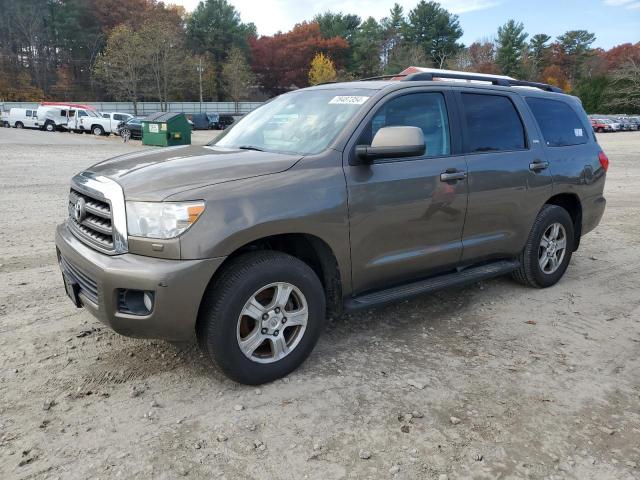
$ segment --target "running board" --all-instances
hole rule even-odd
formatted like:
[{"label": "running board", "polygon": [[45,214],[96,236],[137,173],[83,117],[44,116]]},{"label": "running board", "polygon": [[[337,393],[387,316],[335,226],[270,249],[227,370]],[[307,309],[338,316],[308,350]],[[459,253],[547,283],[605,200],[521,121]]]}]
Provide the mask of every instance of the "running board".
[{"label": "running board", "polygon": [[362,295],[346,300],[344,305],[346,310],[355,310],[373,307],[392,302],[409,298],[421,294],[428,293],[451,287],[455,287],[473,283],[482,280],[507,274],[519,268],[520,264],[519,260],[502,260],[474,267],[469,267],[453,273],[444,274],[416,282]]}]

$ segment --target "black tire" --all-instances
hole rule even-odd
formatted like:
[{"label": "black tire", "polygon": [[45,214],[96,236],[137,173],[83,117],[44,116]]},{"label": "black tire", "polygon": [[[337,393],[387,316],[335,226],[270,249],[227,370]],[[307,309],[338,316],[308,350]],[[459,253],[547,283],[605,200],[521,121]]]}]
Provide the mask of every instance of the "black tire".
[{"label": "black tire", "polygon": [[[325,321],[325,297],[322,285],[314,271],[305,263],[294,257],[280,252],[270,251],[259,251],[242,255],[225,265],[216,280],[209,286],[202,303],[197,324],[197,337],[201,349],[230,378],[242,384],[256,385],[272,381],[285,376],[301,365],[313,349],[324,327]],[[306,328],[296,346],[284,357],[271,363],[260,363],[247,358],[240,348],[237,335],[240,314],[246,302],[260,289],[275,282],[287,282],[299,289],[307,302],[308,314]]]},{"label": "black tire", "polygon": [[18,121],[18,122],[15,123],[15,128],[20,129],[22,129],[24,127],[23,123]]},{"label": "black tire", "polygon": [[604,129],[601,127],[600,126],[597,130],[598,133],[604,133]]},{"label": "black tire", "polygon": [[98,125],[94,125],[91,130],[94,135],[97,136],[101,136],[105,134],[105,132],[102,126]]},{"label": "black tire", "polygon": [[56,128],[55,129],[55,124],[51,122],[46,122],[48,123],[45,123],[44,129],[49,132],[54,132]]},{"label": "black tire", "polygon": [[[570,215],[564,208],[554,205],[544,205],[536,218],[524,248],[519,258],[521,266],[511,274],[515,280],[522,284],[537,288],[545,288],[556,284],[563,276],[571,259],[574,248],[574,226]],[[564,227],[566,243],[564,254],[556,270],[551,273],[544,272],[539,263],[539,257],[541,246],[542,236],[554,223],[558,223]]]}]

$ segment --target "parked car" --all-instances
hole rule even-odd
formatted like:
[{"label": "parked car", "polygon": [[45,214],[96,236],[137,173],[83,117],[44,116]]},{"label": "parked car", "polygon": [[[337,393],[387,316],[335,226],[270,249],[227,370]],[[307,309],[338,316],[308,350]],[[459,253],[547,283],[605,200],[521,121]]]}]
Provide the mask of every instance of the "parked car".
[{"label": "parked car", "polygon": [[44,102],[39,105],[37,112],[38,121],[40,128],[50,132],[61,130],[72,131],[78,133],[92,133],[97,136],[108,135],[112,132],[111,124],[111,120],[107,118],[103,118],[93,107],[87,105],[56,102]]},{"label": "parked car", "polygon": [[602,121],[610,125],[612,129],[613,132],[621,131],[622,127],[622,125],[620,123],[608,118],[603,118]]},{"label": "parked car", "polygon": [[127,113],[115,112],[100,112],[100,115],[104,118],[108,118],[110,121],[110,131],[116,133],[120,123],[125,122],[129,120],[135,116]]},{"label": "parked car", "polygon": [[223,130],[227,128],[233,124],[235,120],[232,115],[227,115],[215,113],[208,113],[209,121],[212,129]]},{"label": "parked car", "polygon": [[206,113],[196,113],[192,115],[190,119],[192,122],[195,130],[207,130],[212,128],[212,125],[208,116]]},{"label": "parked car", "polygon": [[613,130],[611,124],[606,122],[601,119],[597,119],[591,118],[590,120],[591,126],[592,124],[593,131],[600,133],[608,132],[612,132]]},{"label": "parked car", "polygon": [[117,128],[117,132],[124,140],[131,139],[142,139],[142,117],[134,117],[124,122],[121,122]]},{"label": "parked car", "polygon": [[12,127],[20,129],[23,128],[38,128],[37,109],[11,108],[8,115],[7,120],[8,124]]},{"label": "parked car", "polygon": [[209,145],[138,151],[96,164],[71,179],[68,219],[57,228],[55,243],[67,293],[76,306],[83,307],[111,328],[125,335],[180,341],[197,336],[201,350],[233,380],[256,385],[287,375],[308,357],[323,330],[326,318],[347,310],[367,309],[417,295],[510,273],[516,281],[534,288],[551,287],[562,278],[583,236],[598,225],[605,209],[604,186],[609,161],[596,140],[579,100],[550,85],[462,73],[455,76],[473,82],[448,81],[452,73],[407,75],[402,81],[376,80],[321,85],[285,93],[253,111]]}]

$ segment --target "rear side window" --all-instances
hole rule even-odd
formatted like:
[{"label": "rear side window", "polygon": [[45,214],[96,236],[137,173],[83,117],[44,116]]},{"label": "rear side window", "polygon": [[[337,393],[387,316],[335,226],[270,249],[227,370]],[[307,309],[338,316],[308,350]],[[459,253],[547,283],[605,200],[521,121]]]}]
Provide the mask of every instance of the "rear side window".
[{"label": "rear side window", "polygon": [[482,152],[518,150],[526,148],[524,128],[519,115],[510,99],[505,96],[463,93],[461,96],[464,108],[468,138],[468,152],[474,153]]},{"label": "rear side window", "polygon": [[116,120],[123,120],[123,116],[118,114],[114,114],[113,117]]},{"label": "rear side window", "polygon": [[561,101],[530,97],[525,99],[530,108],[541,130],[546,145],[554,147],[576,145],[586,143],[588,139],[587,134],[582,123],[574,110],[568,105]]},{"label": "rear side window", "polygon": [[390,100],[375,114],[365,134],[366,138],[363,143],[370,144],[377,131],[382,127],[399,126],[414,126],[422,129],[426,147],[426,156],[444,156],[450,154],[450,141],[447,111],[443,94],[435,93],[417,93],[400,96]]},{"label": "rear side window", "polygon": [[27,117],[31,117],[32,115],[32,111],[30,110],[26,110],[26,115]]}]

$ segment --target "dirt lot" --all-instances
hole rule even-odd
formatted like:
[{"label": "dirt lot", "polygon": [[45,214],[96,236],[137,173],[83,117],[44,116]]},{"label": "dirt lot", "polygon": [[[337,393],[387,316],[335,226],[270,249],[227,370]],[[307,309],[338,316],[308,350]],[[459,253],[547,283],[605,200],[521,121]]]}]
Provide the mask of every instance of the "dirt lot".
[{"label": "dirt lot", "polygon": [[65,218],[68,180],[76,172],[101,159],[140,148],[139,142],[125,143],[81,135],[0,129],[0,478],[190,478],[331,479],[346,478],[476,479],[512,478],[638,479],[640,470],[640,132],[606,134],[600,140],[611,161],[606,192],[609,204],[601,226],[585,238],[564,279],[552,289],[532,291],[504,278],[333,320],[310,359],[290,377],[258,389],[235,385],[207,364],[193,345],[180,348],[162,342],[130,339],[111,333],[84,311],[75,309],[64,294],[53,245],[54,227]]}]

